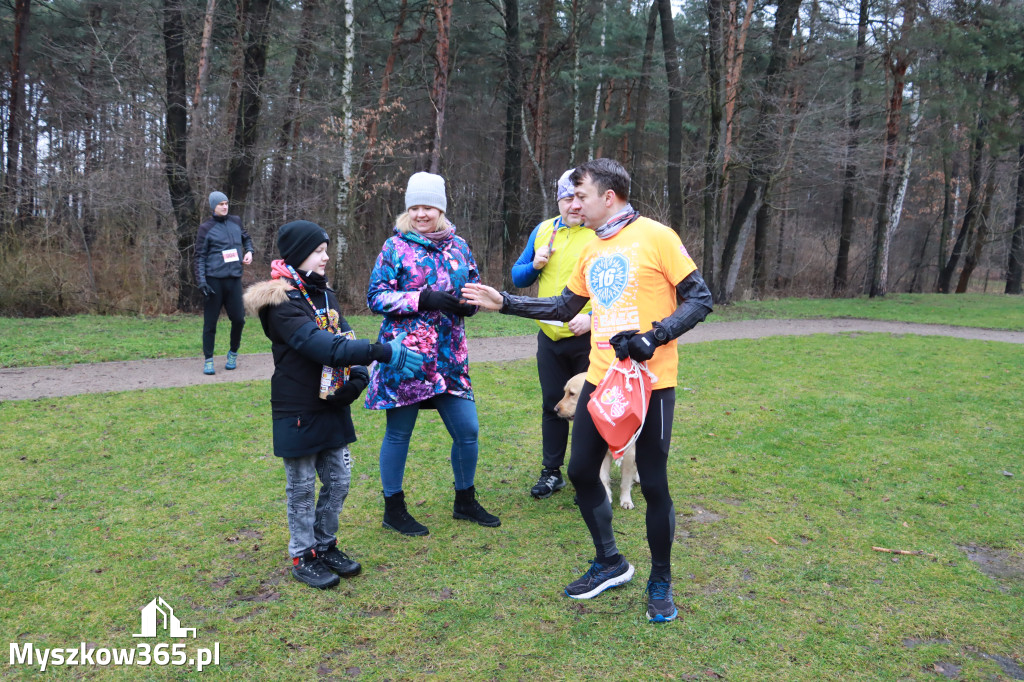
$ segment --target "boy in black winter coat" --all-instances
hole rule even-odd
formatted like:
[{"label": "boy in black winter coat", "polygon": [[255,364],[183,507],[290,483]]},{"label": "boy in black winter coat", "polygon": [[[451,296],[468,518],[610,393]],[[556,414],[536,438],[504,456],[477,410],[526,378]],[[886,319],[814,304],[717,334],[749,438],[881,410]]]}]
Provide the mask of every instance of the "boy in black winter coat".
[{"label": "boy in black winter coat", "polygon": [[[411,376],[420,372],[423,356],[403,346],[401,336],[384,345],[352,338],[350,326],[340,314],[337,301],[325,278],[328,236],[322,228],[310,221],[294,221],[279,228],[278,245],[282,258],[271,263],[271,280],[249,286],[244,296],[246,311],[259,317],[265,333],[271,341],[275,367],[271,383],[274,453],[284,461],[293,577],[309,586],[323,589],[339,584],[338,574],[347,578],[358,574],[362,566],[337,548],[338,517],[348,493],[351,477],[351,458],[348,446],[356,440],[349,407],[365,388],[369,378],[365,365],[377,360]],[[322,481],[318,500],[315,494],[316,476]]]}]

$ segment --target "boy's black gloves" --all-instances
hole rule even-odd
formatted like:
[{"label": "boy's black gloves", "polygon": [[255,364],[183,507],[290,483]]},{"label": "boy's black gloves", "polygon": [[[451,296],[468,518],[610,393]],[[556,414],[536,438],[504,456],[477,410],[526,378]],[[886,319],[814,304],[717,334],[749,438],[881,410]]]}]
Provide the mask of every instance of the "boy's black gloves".
[{"label": "boy's black gloves", "polygon": [[652,358],[659,344],[654,337],[654,330],[641,334],[636,330],[626,330],[616,334],[609,339],[609,344],[614,348],[617,360],[623,360],[630,358],[638,362],[644,362]]},{"label": "boy's black gloves", "polygon": [[344,385],[340,386],[330,398],[332,403],[338,405],[349,405],[355,401],[361,394],[368,384],[369,380],[369,375],[367,369],[362,366],[351,366],[350,371],[349,379]]}]

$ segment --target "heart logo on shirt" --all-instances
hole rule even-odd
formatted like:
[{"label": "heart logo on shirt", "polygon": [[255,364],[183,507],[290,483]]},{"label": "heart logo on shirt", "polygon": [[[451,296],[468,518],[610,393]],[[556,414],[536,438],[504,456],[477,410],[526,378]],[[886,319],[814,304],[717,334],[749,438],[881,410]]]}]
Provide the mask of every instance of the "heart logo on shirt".
[{"label": "heart logo on shirt", "polygon": [[593,298],[602,306],[606,308],[610,307],[617,301],[624,291],[628,283],[629,261],[625,256],[619,253],[599,257],[591,265],[588,279]]}]

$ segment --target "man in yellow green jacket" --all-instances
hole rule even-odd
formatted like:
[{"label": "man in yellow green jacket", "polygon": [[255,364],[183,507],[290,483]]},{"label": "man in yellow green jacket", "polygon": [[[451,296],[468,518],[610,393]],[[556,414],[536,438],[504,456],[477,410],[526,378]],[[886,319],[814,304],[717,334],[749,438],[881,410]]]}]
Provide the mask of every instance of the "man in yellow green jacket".
[{"label": "man in yellow green jacket", "polygon": [[[568,439],[569,423],[554,413],[554,407],[562,397],[564,385],[569,378],[588,369],[591,338],[590,307],[589,303],[568,323],[551,320],[538,320],[537,364],[542,394],[542,473],[530,492],[537,499],[547,498],[566,485],[561,473]],[[578,256],[584,245],[596,238],[594,231],[583,227],[579,210],[572,210],[574,187],[569,178],[574,169],[570,169],[561,176],[556,186],[556,197],[560,214],[537,225],[532,232],[524,250],[511,270],[513,285],[522,288],[538,282],[538,297],[557,296],[561,294],[574,270]]]}]

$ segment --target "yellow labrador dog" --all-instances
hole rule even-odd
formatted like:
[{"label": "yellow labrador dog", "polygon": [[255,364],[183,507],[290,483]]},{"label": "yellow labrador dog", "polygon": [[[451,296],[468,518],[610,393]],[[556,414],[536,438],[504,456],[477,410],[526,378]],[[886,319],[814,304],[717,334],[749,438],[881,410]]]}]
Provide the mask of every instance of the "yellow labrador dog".
[{"label": "yellow labrador dog", "polygon": [[[620,498],[619,502],[621,507],[625,509],[633,509],[634,505],[631,496],[631,486],[639,481],[635,459],[635,448],[631,444],[617,462],[621,467]],[[577,409],[578,399],[584,385],[586,373],[580,373],[569,379],[565,384],[563,397],[556,405],[554,409],[557,415],[564,419],[573,420]],[[609,501],[613,503],[610,481],[610,468],[613,458],[609,451],[601,464],[600,478],[606,490]]]}]

